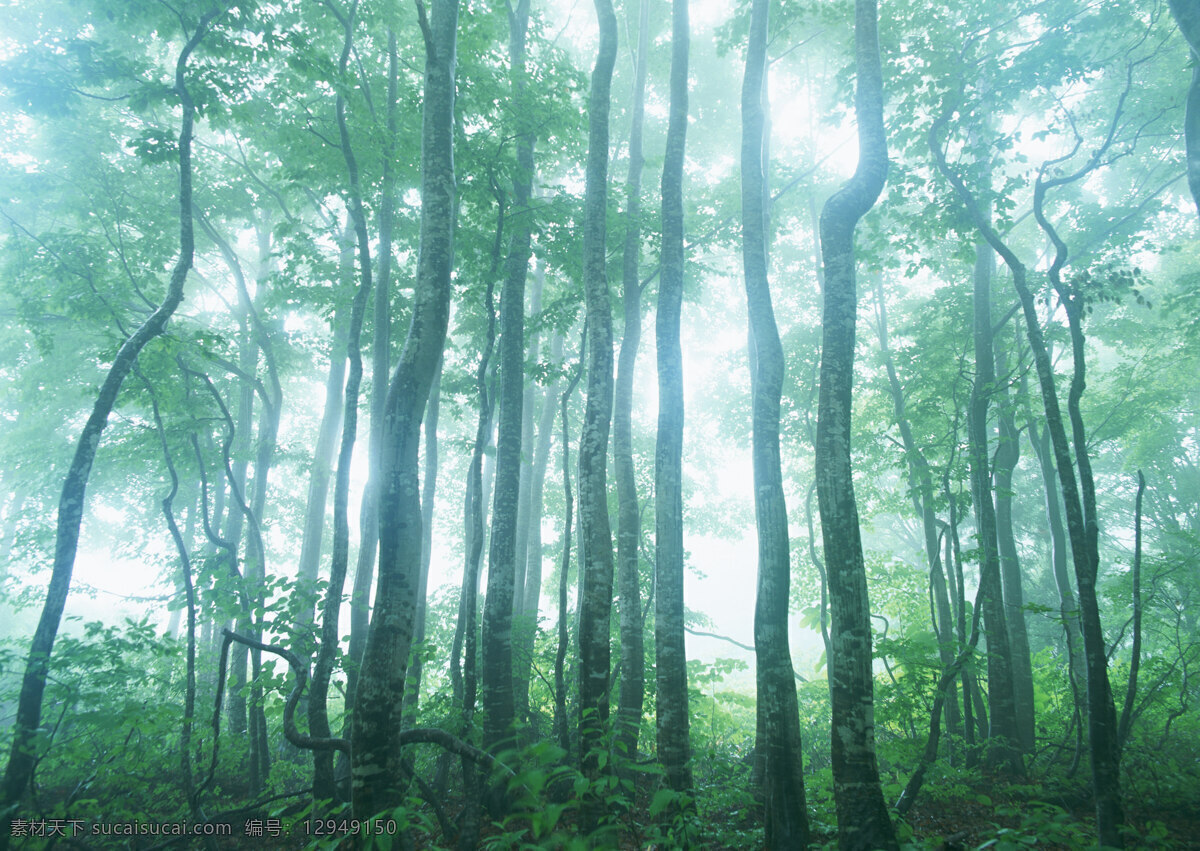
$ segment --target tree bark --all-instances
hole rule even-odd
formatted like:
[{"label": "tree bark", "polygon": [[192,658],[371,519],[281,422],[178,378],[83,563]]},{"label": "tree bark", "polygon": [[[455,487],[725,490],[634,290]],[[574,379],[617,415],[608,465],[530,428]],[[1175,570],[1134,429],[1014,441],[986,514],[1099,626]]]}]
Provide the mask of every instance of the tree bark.
[{"label": "tree bark", "polygon": [[[613,590],[613,544],[607,504],[607,459],[613,399],[613,334],[609,288],[605,266],[610,93],[617,48],[617,26],[611,0],[594,0],[601,35],[589,96],[589,132],[584,209],[583,259],[588,341],[587,397],[579,450],[579,506],[582,550],[581,603],[579,618],[580,759],[585,777],[594,782],[606,771],[606,762],[600,758],[609,714],[610,631]],[[596,827],[603,804],[594,793],[582,804],[581,825],[587,833]]]},{"label": "tree bark", "polygon": [[[330,353],[330,364],[325,389],[325,403],[313,453],[301,546],[297,573],[304,592],[314,594],[319,572],[329,487],[334,465],[334,453],[342,427],[344,407],[344,386],[347,362],[345,354],[348,344],[350,312],[340,305],[335,310],[332,326],[333,337]],[[352,244],[344,235],[341,250],[341,259],[339,265],[340,287],[352,282]],[[303,641],[315,643],[308,633],[314,626],[314,612],[312,606],[304,606],[298,626]]]},{"label": "tree bark", "polygon": [[[515,702],[519,720],[525,722],[528,718],[530,674],[533,661],[541,598],[543,569],[542,565],[543,551],[541,532],[541,523],[544,510],[544,484],[550,456],[560,386],[556,384],[546,388],[543,399],[533,463],[530,490],[529,539],[522,606],[516,636],[518,645],[514,652],[517,669],[515,680],[516,697]],[[553,363],[561,361],[563,342],[561,335],[557,331],[552,334],[550,358]]]},{"label": "tree bark", "polygon": [[514,201],[512,219],[512,233],[501,297],[499,368],[500,378],[496,476],[486,598],[484,606],[482,652],[482,701],[484,712],[484,744],[491,751],[510,740],[515,713],[513,689],[513,612],[524,422],[525,288],[531,250],[532,214],[530,203],[534,165],[534,134],[526,112],[526,39],[530,0],[518,0],[516,7],[508,5],[510,70],[517,121],[517,165],[513,180]]},{"label": "tree bark", "polygon": [[990,720],[989,747],[985,761],[988,767],[1019,777],[1023,772],[1017,728],[1011,655],[1006,614],[1004,609],[988,443],[988,420],[991,395],[995,392],[995,379],[991,308],[992,254],[986,244],[977,244],[973,280],[973,329],[975,372],[968,408],[968,456],[979,549],[981,600],[987,644],[988,706]]},{"label": "tree bark", "polygon": [[[684,623],[684,570],[682,468],[684,417],[683,369],[680,330],[685,258],[684,237],[683,182],[688,109],[688,71],[690,36],[687,0],[673,0],[672,52],[668,133],[662,180],[662,235],[661,268],[656,325],[659,401],[655,472],[655,510],[656,532],[655,571],[655,629],[657,706],[656,723],[658,754],[671,788],[681,792],[691,790],[688,693]],[[785,610],[787,595],[782,596]]]},{"label": "tree bark", "polygon": [[442,365],[440,361],[431,388],[423,425],[424,433],[424,475],[422,481],[422,547],[421,568],[417,594],[417,609],[414,627],[413,645],[419,650],[413,656],[412,667],[407,680],[403,714],[411,719],[419,703],[423,674],[424,653],[420,649],[426,638],[428,581],[432,558],[433,535],[432,530],[439,464],[438,431],[441,393]]},{"label": "tree bark", "polygon": [[[758,582],[754,624],[759,738],[757,747],[764,752],[766,844],[768,848],[806,848],[810,839],[806,808],[797,699],[788,638],[790,562],[787,516],[783,490],[779,435],[780,404],[785,366],[771,299],[768,276],[766,117],[764,102],[767,67],[768,3],[756,0],[751,5],[751,22],[742,97],[742,251],[749,318],[752,374],[752,445],[758,551]],[[661,544],[656,558],[662,560]]]},{"label": "tree bark", "polygon": [[998,441],[994,455],[993,477],[996,512],[997,543],[1010,654],[1015,726],[1018,744],[1023,755],[1033,754],[1035,745],[1035,711],[1032,666],[1024,603],[1022,567],[1019,558],[1013,524],[1012,511],[1014,497],[1013,482],[1014,472],[1020,456],[1020,437],[1015,420],[1014,403],[1008,390],[1006,350],[1001,341],[994,340],[996,374],[999,378],[995,390],[998,430]]},{"label": "tree bark", "polygon": [[[1107,656],[1095,588],[1099,562],[1098,529],[1086,443],[1078,403],[1084,388],[1083,340],[1076,294],[1066,292],[1057,276],[1066,261],[1066,247],[1042,215],[1042,199],[1048,186],[1064,184],[1074,178],[1057,178],[1047,184],[1040,174],[1034,189],[1034,211],[1039,224],[1055,244],[1057,254],[1048,274],[1067,310],[1075,362],[1069,404],[1075,448],[1074,461],[1058,399],[1055,377],[1032,293],[1027,283],[1027,268],[1002,240],[959,175],[949,168],[938,137],[950,114],[948,109],[931,126],[931,145],[938,167],[952,185],[981,234],[1010,268],[1021,304],[1041,390],[1046,426],[1050,436],[1062,491],[1079,597],[1088,684],[1089,732],[1100,844],[1123,848],[1121,829],[1123,818],[1119,787],[1119,758],[1115,709],[1107,672]],[[1103,155],[1105,145],[1094,154],[1094,163]],[[1075,462],[1079,465],[1080,481],[1075,479]]]},{"label": "tree bark", "polygon": [[884,188],[888,167],[883,115],[883,91],[876,0],[855,0],[856,115],[858,120],[859,160],[855,175],[824,205],[820,222],[821,254],[826,275],[816,453],[816,478],[833,622],[829,668],[832,715],[832,761],[840,849],[898,849],[898,844],[882,794],[875,751],[870,609],[851,466],[851,416],[857,294],[855,277],[854,232],[860,218],[868,212]]},{"label": "tree bark", "polygon": [[614,468],[618,500],[618,524],[617,547],[620,630],[620,687],[618,699],[617,753],[631,759],[637,755],[645,691],[645,659],[639,569],[641,522],[633,455],[632,419],[634,376],[641,335],[641,283],[639,279],[639,264],[641,248],[641,182],[644,163],[643,148],[644,105],[649,47],[649,0],[640,0],[629,148],[622,274],[624,329],[617,369],[614,408],[613,443]]},{"label": "tree bark", "polygon": [[421,226],[413,311],[407,338],[389,386],[384,420],[380,508],[378,577],[375,605],[354,700],[352,731],[353,813],[365,819],[388,807],[400,806],[405,782],[399,719],[413,631],[421,556],[421,518],[418,456],[420,428],[430,388],[443,351],[449,314],[456,193],[453,154],[454,75],[458,0],[437,0],[428,19],[423,4],[417,5],[426,48],[421,163]]}]

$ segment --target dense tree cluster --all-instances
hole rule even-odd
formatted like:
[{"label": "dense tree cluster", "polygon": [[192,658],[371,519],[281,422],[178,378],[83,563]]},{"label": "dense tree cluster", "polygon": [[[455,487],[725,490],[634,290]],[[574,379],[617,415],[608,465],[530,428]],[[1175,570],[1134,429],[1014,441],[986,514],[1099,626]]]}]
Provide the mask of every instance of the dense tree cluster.
[{"label": "dense tree cluster", "polygon": [[[488,5],[448,0],[52,0],[5,5],[0,48],[0,662],[0,847],[116,847],[120,824],[141,834],[121,847],[719,848],[1190,847],[1200,838],[1200,324],[1200,9],[1195,0],[989,3],[595,0],[594,8],[520,0]],[[741,610],[697,602],[741,586],[755,589]]]}]

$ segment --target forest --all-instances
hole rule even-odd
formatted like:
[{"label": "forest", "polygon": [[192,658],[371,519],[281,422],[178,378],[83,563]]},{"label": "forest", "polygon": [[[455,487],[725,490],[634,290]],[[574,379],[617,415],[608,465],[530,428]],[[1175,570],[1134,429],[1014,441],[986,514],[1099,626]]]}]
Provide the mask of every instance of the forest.
[{"label": "forest", "polygon": [[0,850],[13,849],[943,849],[1200,849],[1200,0],[591,0],[6,0],[0,11]]}]

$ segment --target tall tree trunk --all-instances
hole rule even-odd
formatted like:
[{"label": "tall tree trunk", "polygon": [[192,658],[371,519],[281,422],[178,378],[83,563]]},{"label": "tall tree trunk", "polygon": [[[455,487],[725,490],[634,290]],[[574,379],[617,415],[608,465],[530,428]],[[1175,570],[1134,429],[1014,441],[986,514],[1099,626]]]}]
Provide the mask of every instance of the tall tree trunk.
[{"label": "tall tree trunk", "polygon": [[[593,782],[606,770],[607,762],[600,757],[609,714],[610,637],[613,590],[613,546],[607,503],[607,459],[613,399],[613,334],[608,278],[605,269],[610,92],[617,47],[617,26],[611,0],[594,0],[601,35],[589,96],[589,132],[584,209],[583,255],[585,300],[588,331],[587,397],[579,450],[579,508],[581,531],[581,605],[579,616],[580,759],[584,775]],[[595,829],[603,805],[594,793],[583,804],[581,819],[584,831]]]},{"label": "tall tree trunk", "polygon": [[[331,736],[327,704],[328,692],[334,666],[340,650],[339,618],[349,558],[349,522],[350,474],[354,448],[358,432],[358,406],[363,370],[361,350],[361,333],[372,281],[363,243],[359,247],[362,258],[359,281],[352,304],[343,352],[334,352],[333,356],[343,358],[348,364],[342,429],[334,487],[333,535],[329,582],[322,605],[320,641],[308,696],[308,719],[310,735],[325,740]],[[314,750],[313,797],[315,801],[338,799],[335,783],[333,750]]]},{"label": "tall tree trunk", "polygon": [[188,61],[220,12],[209,12],[201,17],[180,52],[175,65],[174,90],[180,99],[182,114],[178,143],[180,248],[163,300],[150,316],[122,343],[99,391],[91,413],[81,433],[61,492],[56,530],[55,553],[46,598],[30,647],[17,705],[10,756],[5,772],[0,809],[0,849],[7,848],[13,812],[30,784],[38,758],[36,740],[41,721],[42,704],[51,655],[70,587],[84,510],[87,485],[103,431],[123,383],[147,343],[164,332],[167,322],[183,300],[185,281],[193,263],[194,243],[192,212],[192,144],[195,109],[185,78]]},{"label": "tall tree trunk", "polygon": [[1140,469],[1137,474],[1137,490],[1135,500],[1135,544],[1132,575],[1133,630],[1129,679],[1118,730],[1118,748],[1123,749],[1132,726],[1141,658],[1143,605],[1141,593],[1142,543],[1142,510],[1145,480]]},{"label": "tall tree trunk", "polygon": [[1020,436],[1016,426],[1014,404],[1008,390],[1006,350],[1001,341],[996,340],[994,350],[998,382],[995,386],[996,407],[999,432],[993,468],[996,514],[997,542],[1010,653],[1015,725],[1018,743],[1023,754],[1032,754],[1035,746],[1035,711],[1032,667],[1024,604],[1022,568],[1017,550],[1012,514],[1014,494],[1013,475],[1020,456]]},{"label": "tall tree trunk", "polygon": [[[537,405],[538,390],[535,381],[525,381],[522,417],[521,469],[518,497],[518,506],[514,571],[513,616],[519,619],[525,607],[526,573],[528,561],[533,508],[532,501],[532,491],[534,474],[534,415]],[[528,291],[529,317],[538,317],[542,309],[542,294],[544,283],[544,274],[539,273],[534,275],[532,287]],[[535,363],[540,356],[541,348],[540,323],[530,329],[527,335],[527,354]],[[520,674],[514,670],[514,690]],[[514,624],[514,641],[521,627]]]},{"label": "tall tree trunk", "polygon": [[405,774],[402,753],[400,713],[413,631],[421,556],[421,513],[419,493],[419,434],[426,402],[444,348],[450,305],[456,191],[453,155],[454,76],[458,0],[436,0],[429,19],[422,4],[417,6],[426,49],[421,158],[421,226],[413,311],[406,341],[389,386],[384,423],[380,506],[378,578],[375,605],[354,700],[352,731],[353,810],[357,817],[367,818],[390,806],[400,806]]},{"label": "tall tree trunk", "polygon": [[[371,589],[378,545],[380,484],[383,476],[382,460],[387,393],[391,363],[391,278],[393,266],[392,249],[396,191],[396,181],[393,164],[400,106],[397,95],[399,67],[397,44],[394,29],[388,28],[388,46],[387,130],[383,161],[378,226],[379,234],[377,279],[374,283],[373,311],[374,319],[371,364],[370,424],[368,438],[368,480],[362,494],[359,518],[359,546],[351,595],[349,657],[346,692],[348,707],[352,707],[369,627]],[[348,722],[344,735],[349,736]]]},{"label": "tall tree trunk", "polygon": [[[1090,170],[1045,182],[1040,174],[1034,189],[1034,217],[1056,246],[1056,256],[1047,274],[1067,309],[1075,365],[1068,402],[1075,449],[1074,460],[1059,404],[1054,372],[1032,292],[1027,283],[1027,268],[994,229],[961,177],[948,166],[939,136],[950,115],[947,108],[930,129],[931,146],[939,169],[952,185],[981,234],[1009,267],[1021,304],[1041,390],[1046,426],[1049,433],[1062,491],[1077,583],[1088,681],[1089,732],[1100,844],[1123,848],[1121,832],[1124,817],[1120,801],[1116,715],[1107,670],[1106,645],[1101,624],[1095,587],[1099,563],[1098,528],[1090,466],[1078,403],[1084,388],[1083,336],[1077,294],[1066,291],[1057,275],[1066,261],[1066,247],[1044,217],[1042,207],[1045,189],[1071,182]],[[1108,143],[1095,152],[1089,167],[1095,168]],[[1075,477],[1075,463],[1079,465],[1079,482]]]},{"label": "tall tree trunk", "polygon": [[1068,543],[1062,515],[1061,499],[1048,430],[1040,429],[1029,405],[1028,395],[1022,386],[1030,442],[1038,459],[1045,497],[1045,507],[1050,540],[1051,569],[1060,601],[1060,615],[1064,630],[1068,655],[1068,674],[1081,730],[1087,723],[1087,702],[1082,690],[1086,689],[1086,667],[1083,651],[1079,608],[1067,569]]},{"label": "tall tree trunk", "polygon": [[991,724],[986,764],[1015,776],[1023,774],[1017,725],[1011,655],[1006,614],[1004,609],[988,443],[988,423],[990,400],[995,390],[995,377],[991,308],[992,254],[987,244],[978,243],[974,268],[973,327],[975,374],[968,406],[968,456],[979,549],[981,598],[987,647],[988,707]]},{"label": "tall tree trunk", "polygon": [[560,746],[569,757],[571,749],[571,739],[567,714],[566,658],[569,642],[568,591],[574,501],[571,480],[570,447],[568,414],[570,398],[579,382],[584,367],[587,334],[585,326],[580,345],[579,363],[560,399],[562,471],[565,503],[563,536],[558,593],[558,611],[557,644],[554,673],[555,691],[554,722],[555,734]]},{"label": "tall tree trunk", "polygon": [[641,523],[633,456],[632,421],[634,375],[641,335],[641,289],[639,275],[641,244],[641,184],[644,162],[642,138],[649,43],[649,0],[640,0],[629,147],[629,164],[626,187],[625,239],[623,249],[622,286],[624,309],[624,329],[617,369],[614,408],[613,441],[614,470],[618,497],[618,524],[617,547],[620,630],[620,684],[616,741],[618,753],[632,759],[637,755],[645,688],[645,660],[639,570]]},{"label": "tall tree trunk", "polygon": [[[319,573],[329,485],[333,473],[334,453],[342,427],[344,407],[344,388],[347,360],[345,355],[349,342],[350,311],[342,303],[335,310],[332,326],[333,337],[330,353],[330,365],[325,388],[325,403],[313,455],[298,568],[298,577],[304,590],[314,595]],[[342,238],[339,266],[339,289],[347,289],[353,278],[353,244],[349,226]],[[308,634],[314,623],[314,607],[304,606],[297,626],[305,647],[315,646],[314,638]]]},{"label": "tall tree trunk", "polygon": [[517,166],[513,181],[514,200],[512,233],[501,296],[499,369],[500,373],[499,416],[496,461],[496,478],[486,597],[483,617],[482,666],[482,694],[485,746],[493,750],[511,738],[514,715],[512,648],[512,622],[522,459],[525,342],[524,335],[525,287],[531,250],[532,216],[530,202],[534,165],[534,137],[526,101],[526,38],[530,0],[519,0],[515,8],[509,3],[509,54],[515,112],[521,125],[517,132]]},{"label": "tall tree trunk", "polygon": [[853,236],[858,221],[873,205],[884,187],[887,171],[887,149],[883,121],[883,94],[876,0],[855,0],[856,115],[858,120],[859,160],[855,175],[824,205],[820,222],[821,253],[825,270],[825,292],[816,455],[816,477],[833,624],[829,668],[833,727],[831,752],[840,849],[898,849],[898,845],[881,789],[875,751],[870,609],[851,466],[851,415],[857,294]]},{"label": "tall tree trunk", "polygon": [[424,423],[424,476],[422,482],[422,550],[421,567],[417,595],[417,609],[414,627],[413,645],[419,649],[414,655],[407,682],[403,713],[405,717],[411,718],[419,703],[423,674],[423,653],[418,651],[426,638],[426,623],[428,603],[428,581],[432,558],[433,535],[432,531],[439,462],[438,451],[438,427],[440,408],[442,365],[440,361],[431,387]]},{"label": "tall tree trunk", "polygon": [[[689,791],[692,787],[684,614],[684,570],[682,472],[684,416],[683,369],[680,330],[685,258],[684,237],[683,181],[688,110],[688,70],[690,39],[688,0],[673,0],[669,122],[661,187],[662,199],[662,234],[661,269],[656,327],[659,398],[658,427],[655,462],[655,513],[656,531],[655,582],[656,724],[658,756],[666,772],[668,784],[677,791]],[[630,556],[636,571],[636,551]]]},{"label": "tall tree trunk", "polygon": [[[543,570],[542,563],[543,554],[541,527],[545,478],[549,462],[559,390],[559,383],[546,388],[543,399],[534,455],[530,491],[529,539],[524,589],[516,639],[518,643],[514,651],[516,668],[515,685],[515,702],[518,720],[527,722],[530,678],[540,607]],[[563,339],[556,330],[551,339],[551,362],[556,363],[562,359]]]},{"label": "tall tree trunk", "polygon": [[[767,68],[768,2],[753,0],[746,66],[741,96],[742,120],[741,174],[742,182],[742,250],[750,329],[753,463],[758,550],[758,581],[754,623],[759,735],[758,748],[764,755],[766,843],[768,848],[806,848],[809,842],[797,697],[788,639],[790,560],[787,516],[783,490],[779,435],[780,402],[785,368],[783,351],[775,321],[768,280],[767,185],[765,85]],[[657,558],[662,559],[661,543]]]}]

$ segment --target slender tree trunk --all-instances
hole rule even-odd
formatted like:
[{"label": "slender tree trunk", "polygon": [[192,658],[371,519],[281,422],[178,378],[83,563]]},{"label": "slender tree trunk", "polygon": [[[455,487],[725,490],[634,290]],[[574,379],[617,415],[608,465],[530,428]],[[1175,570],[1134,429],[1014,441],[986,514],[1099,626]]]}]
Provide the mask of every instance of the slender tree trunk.
[{"label": "slender tree trunk", "polygon": [[637,756],[645,689],[645,659],[639,569],[641,522],[633,455],[632,420],[634,375],[641,335],[641,289],[639,275],[641,244],[641,184],[644,162],[642,138],[649,43],[649,0],[640,0],[637,49],[634,70],[633,103],[629,143],[629,164],[626,187],[625,239],[623,249],[622,284],[624,311],[624,329],[617,370],[614,407],[613,442],[614,469],[618,499],[618,527],[617,546],[620,629],[620,688],[618,702],[617,752],[631,759]]},{"label": "slender tree trunk", "polygon": [[413,656],[412,666],[408,676],[403,713],[404,717],[411,719],[419,703],[423,674],[423,654],[420,650],[426,639],[426,620],[428,604],[428,581],[432,558],[433,535],[432,531],[439,462],[437,433],[440,409],[442,366],[440,361],[430,391],[424,423],[424,475],[422,483],[422,555],[420,576],[417,595],[417,609],[414,627],[413,646],[419,650]]},{"label": "slender tree trunk", "polygon": [[[607,459],[613,400],[613,335],[609,287],[605,266],[610,92],[617,47],[617,24],[611,0],[594,0],[600,31],[599,48],[589,96],[589,132],[584,209],[583,255],[585,300],[588,329],[587,397],[579,450],[581,549],[581,605],[579,616],[580,759],[584,776],[594,783],[608,768],[601,756],[609,712],[610,635],[613,592],[613,544],[607,504]],[[594,829],[600,817],[602,802],[593,792],[582,805],[581,822],[585,833]]]},{"label": "slender tree trunk", "polygon": [[1022,754],[1032,754],[1035,746],[1035,706],[1031,656],[1025,616],[1022,569],[1017,550],[1012,515],[1014,494],[1013,475],[1020,456],[1020,436],[1015,423],[1014,403],[1008,391],[1006,350],[999,340],[994,347],[997,375],[1001,377],[995,389],[999,439],[994,455],[994,484],[998,551],[1000,564],[1004,605],[1012,667],[1013,698],[1017,738]]},{"label": "slender tree trunk", "polygon": [[990,400],[995,390],[995,378],[991,309],[992,254],[987,244],[976,244],[974,275],[974,315],[973,328],[975,372],[968,409],[968,456],[979,549],[981,600],[987,644],[988,700],[991,745],[986,758],[986,765],[1020,777],[1023,773],[1014,699],[1014,684],[1006,614],[1004,609],[988,443],[988,423]]},{"label": "slender tree trunk", "polygon": [[[656,711],[658,756],[666,772],[668,785],[676,791],[689,791],[692,786],[684,615],[684,570],[682,468],[684,418],[683,363],[680,335],[681,311],[685,271],[683,181],[688,109],[688,71],[690,40],[688,0],[673,0],[669,122],[662,180],[662,232],[661,269],[656,327],[659,397],[658,428],[655,462],[655,519],[656,523],[655,584]],[[803,789],[798,790],[803,807]],[[786,590],[782,602],[786,611]]]},{"label": "slender tree trunk", "polygon": [[[389,53],[387,129],[378,221],[379,235],[377,279],[374,283],[373,312],[374,320],[371,363],[370,425],[368,439],[368,480],[362,495],[359,518],[359,546],[351,595],[349,659],[346,690],[348,707],[352,707],[369,627],[371,589],[378,545],[380,484],[383,475],[382,460],[387,393],[391,363],[391,278],[393,266],[392,250],[396,189],[393,159],[399,108],[397,93],[399,68],[397,44],[394,30],[388,27]],[[348,717],[344,736],[349,736]],[[369,255],[360,250],[360,254],[369,261]]]},{"label": "slender tree trunk", "polygon": [[[340,304],[335,311],[332,324],[333,338],[330,353],[330,366],[325,389],[325,403],[313,454],[298,570],[298,577],[305,592],[315,596],[320,564],[329,486],[333,471],[334,453],[342,427],[344,407],[344,387],[347,361],[345,355],[349,342],[350,311]],[[343,238],[339,271],[342,286],[352,282],[353,244],[348,232]],[[297,626],[305,646],[315,646],[315,640],[309,635],[314,623],[313,607],[305,606]]]},{"label": "slender tree trunk", "polygon": [[[532,502],[532,492],[534,473],[534,419],[538,395],[536,383],[530,379],[525,382],[522,416],[521,468],[518,498],[514,574],[513,615],[518,621],[525,607],[526,573],[528,563],[532,516],[534,509]],[[544,274],[534,274],[532,287],[528,290],[529,316],[536,317],[542,312],[541,302]],[[529,358],[536,362],[541,352],[540,326],[536,325],[527,334]],[[514,640],[520,642],[516,636],[523,628],[514,621]],[[514,690],[521,674],[514,669]]]},{"label": "slender tree trunk", "polygon": [[175,68],[174,89],[182,105],[181,127],[178,141],[180,249],[162,302],[137,330],[122,343],[98,393],[91,413],[82,431],[60,497],[56,532],[55,553],[45,602],[30,647],[18,701],[9,760],[5,772],[0,809],[0,850],[8,845],[12,815],[29,786],[38,757],[36,743],[50,659],[70,587],[85,504],[86,488],[102,435],[122,385],[146,343],[164,332],[167,322],[183,300],[185,281],[193,263],[194,243],[192,212],[192,165],[191,154],[195,109],[185,78],[189,58],[205,36],[218,11],[202,15],[179,54]]},{"label": "slender tree trunk", "polygon": [[574,502],[571,477],[569,425],[568,415],[570,398],[579,382],[583,370],[586,353],[586,326],[580,344],[579,363],[560,400],[562,469],[565,503],[563,541],[560,563],[560,571],[558,593],[558,639],[554,671],[555,693],[554,721],[555,733],[560,746],[569,758],[571,750],[571,739],[567,714],[566,657],[569,644],[569,622],[568,605],[569,575]]},{"label": "slender tree trunk", "polygon": [[1082,647],[1082,637],[1079,608],[1067,569],[1068,545],[1060,504],[1061,500],[1048,431],[1039,429],[1028,403],[1028,395],[1024,393],[1026,405],[1026,415],[1030,440],[1039,463],[1045,497],[1045,505],[1051,552],[1051,567],[1060,602],[1060,613],[1065,635],[1068,658],[1068,673],[1080,728],[1087,725],[1087,702],[1081,690],[1086,688],[1086,669]]},{"label": "slender tree trunk", "polygon": [[449,314],[456,192],[453,155],[454,76],[458,0],[435,0],[429,20],[422,5],[417,6],[426,45],[421,167],[421,227],[413,312],[407,338],[389,386],[384,421],[380,506],[378,579],[374,611],[356,691],[351,727],[354,814],[362,819],[401,804],[405,778],[402,751],[400,714],[413,632],[421,556],[421,518],[418,456],[420,427],[430,388],[443,351]]},{"label": "slender tree trunk", "polygon": [[884,187],[887,171],[887,148],[882,116],[883,98],[876,0],[855,0],[856,110],[859,140],[859,163],[853,178],[825,203],[820,220],[821,253],[825,270],[825,293],[816,456],[816,478],[833,622],[829,668],[833,720],[832,761],[840,849],[898,849],[898,845],[881,790],[874,743],[873,690],[870,610],[851,466],[851,413],[857,296],[853,235],[858,221],[873,205]]},{"label": "slender tree trunk", "polygon": [[[345,581],[349,560],[349,509],[351,464],[358,431],[358,406],[363,370],[361,350],[361,333],[372,284],[370,269],[365,256],[365,245],[359,244],[362,259],[359,281],[352,304],[343,353],[335,352],[334,357],[342,357],[348,364],[342,429],[334,489],[334,522],[329,584],[322,605],[320,641],[308,696],[308,722],[312,737],[326,739],[331,736],[327,704],[328,692],[334,666],[340,650],[339,620]],[[333,750],[314,750],[313,799],[317,801],[338,799],[335,783]]]},{"label": "slender tree trunk", "polygon": [[[754,0],[742,93],[742,250],[750,329],[752,376],[753,462],[758,550],[758,579],[754,626],[760,751],[764,753],[766,844],[769,849],[806,848],[809,841],[797,699],[788,638],[790,560],[787,515],[783,492],[779,434],[780,402],[785,368],[783,351],[774,316],[768,277],[766,111],[764,107],[767,61],[768,4],[763,0]],[[656,559],[661,563],[663,556],[661,543]],[[660,579],[659,598],[664,594]]]},{"label": "slender tree trunk", "polygon": [[[1046,188],[1073,181],[1080,175],[1044,182],[1040,174],[1034,190],[1034,217],[1056,246],[1056,257],[1047,274],[1067,309],[1075,365],[1068,402],[1075,448],[1074,461],[1058,399],[1055,377],[1034,299],[1027,282],[1027,268],[997,234],[960,176],[948,166],[940,140],[941,129],[949,118],[948,109],[930,127],[931,146],[940,171],[948,178],[981,234],[1010,268],[1026,322],[1026,331],[1034,357],[1049,432],[1062,491],[1077,583],[1088,681],[1089,731],[1100,844],[1123,848],[1121,832],[1124,817],[1120,801],[1116,714],[1107,672],[1107,651],[1099,614],[1096,585],[1099,562],[1098,529],[1090,467],[1078,403],[1084,389],[1083,339],[1077,294],[1066,291],[1057,275],[1066,261],[1066,247],[1043,216],[1042,205]],[[1104,146],[1095,155],[1091,167],[1103,156]],[[1079,482],[1075,477],[1075,463],[1079,465]]]},{"label": "slender tree trunk", "polygon": [[485,746],[493,750],[510,740],[515,713],[513,692],[512,623],[522,460],[525,340],[524,335],[525,288],[531,249],[532,217],[530,202],[534,165],[534,134],[527,120],[525,61],[529,0],[519,0],[516,7],[509,5],[509,54],[515,110],[522,125],[518,131],[516,172],[513,181],[514,198],[512,234],[501,295],[499,369],[500,373],[499,424],[496,459],[496,478],[486,597],[483,617],[482,666],[482,694]]},{"label": "slender tree trunk", "polygon": [[[895,415],[905,452],[914,507],[921,519],[929,571],[930,588],[934,603],[931,620],[939,642],[939,654],[943,669],[948,671],[955,661],[952,614],[941,556],[942,548],[937,529],[937,518],[934,510],[932,473],[922,450],[917,446],[907,414],[904,390],[896,370],[889,342],[886,305],[881,276],[876,278],[878,334]],[[948,731],[953,735],[961,735],[961,716],[957,693],[953,688],[942,698]],[[937,730],[930,734],[936,745]]]},{"label": "slender tree trunk", "polygon": [[[515,702],[519,720],[525,723],[528,719],[530,675],[534,654],[534,647],[539,616],[543,570],[542,566],[543,550],[541,532],[544,486],[549,461],[560,385],[556,384],[545,389],[538,429],[538,434],[533,463],[530,496],[529,540],[524,590],[517,634],[518,645],[514,652],[516,669],[515,686],[516,691]],[[551,361],[555,363],[561,361],[563,342],[561,335],[555,331],[551,341]]]},{"label": "slender tree trunk", "polygon": [[1132,576],[1133,630],[1129,679],[1118,730],[1118,748],[1123,749],[1132,726],[1141,657],[1143,604],[1141,592],[1142,542],[1142,510],[1145,481],[1143,474],[1139,469],[1137,476],[1137,489],[1135,501],[1135,544]]}]

